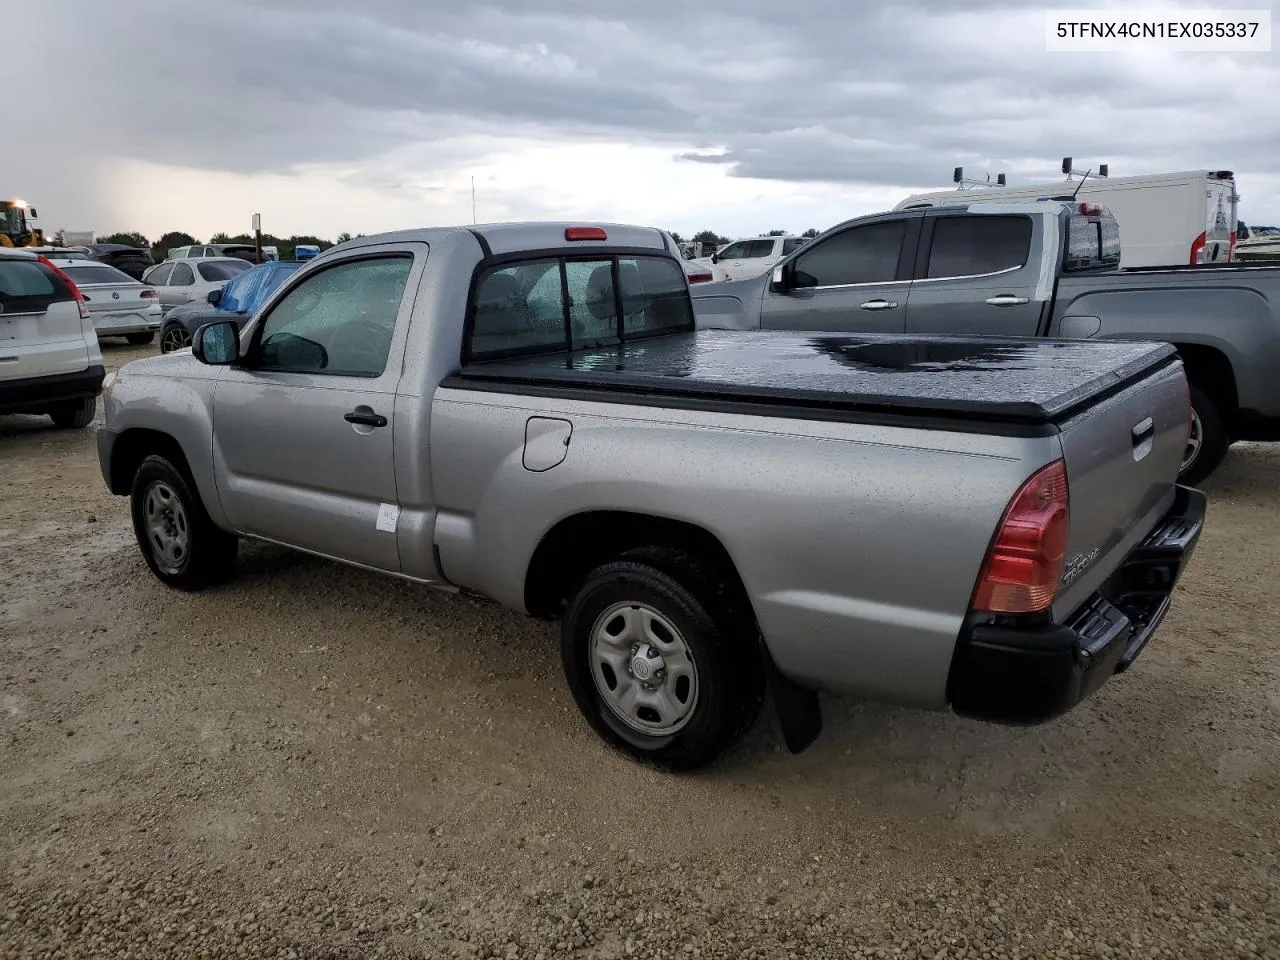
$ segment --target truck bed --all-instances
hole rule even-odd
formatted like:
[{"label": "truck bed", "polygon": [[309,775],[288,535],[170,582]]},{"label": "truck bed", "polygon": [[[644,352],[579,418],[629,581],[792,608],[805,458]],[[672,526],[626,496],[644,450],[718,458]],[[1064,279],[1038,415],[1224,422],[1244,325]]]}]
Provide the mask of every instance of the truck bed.
[{"label": "truck bed", "polygon": [[1004,338],[702,330],[596,349],[472,363],[444,382],[446,386],[559,393],[619,393],[632,402],[647,396],[656,401],[714,405],[727,403],[809,410],[852,420],[877,414],[1028,426],[1050,426],[1070,417],[1082,405],[1122,390],[1173,358],[1177,350],[1165,343]]}]

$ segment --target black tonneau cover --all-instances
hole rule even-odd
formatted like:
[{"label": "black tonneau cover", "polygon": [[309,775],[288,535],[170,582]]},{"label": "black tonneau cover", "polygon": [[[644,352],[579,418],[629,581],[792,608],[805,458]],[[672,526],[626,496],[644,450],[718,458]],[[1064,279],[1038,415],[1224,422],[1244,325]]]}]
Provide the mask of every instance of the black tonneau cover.
[{"label": "black tonneau cover", "polygon": [[1090,401],[1122,389],[1176,356],[1174,346],[1159,342],[853,334],[837,333],[745,332],[712,330],[668,335],[611,347],[470,364],[445,382],[445,386],[528,388],[540,393],[599,391],[635,396],[825,409],[832,412],[906,414],[1036,425],[1056,424]]}]

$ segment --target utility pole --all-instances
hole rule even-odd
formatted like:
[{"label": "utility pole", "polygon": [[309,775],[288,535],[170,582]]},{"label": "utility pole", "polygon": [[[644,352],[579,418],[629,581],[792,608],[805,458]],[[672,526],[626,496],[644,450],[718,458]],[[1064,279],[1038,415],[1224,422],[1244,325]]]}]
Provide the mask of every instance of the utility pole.
[{"label": "utility pole", "polygon": [[255,262],[259,264],[263,263],[262,248],[261,225],[261,216],[259,212],[252,215],[252,226],[255,236]]}]

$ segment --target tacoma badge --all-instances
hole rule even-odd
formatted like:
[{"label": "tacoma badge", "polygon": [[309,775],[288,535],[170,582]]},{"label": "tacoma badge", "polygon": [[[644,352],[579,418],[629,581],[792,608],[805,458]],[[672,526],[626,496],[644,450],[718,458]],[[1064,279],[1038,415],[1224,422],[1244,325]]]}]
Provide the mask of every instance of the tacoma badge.
[{"label": "tacoma badge", "polygon": [[1091,552],[1078,554],[1070,558],[1064,565],[1064,570],[1062,581],[1064,586],[1072,582],[1090,566],[1097,558],[1100,551],[1095,547]]}]

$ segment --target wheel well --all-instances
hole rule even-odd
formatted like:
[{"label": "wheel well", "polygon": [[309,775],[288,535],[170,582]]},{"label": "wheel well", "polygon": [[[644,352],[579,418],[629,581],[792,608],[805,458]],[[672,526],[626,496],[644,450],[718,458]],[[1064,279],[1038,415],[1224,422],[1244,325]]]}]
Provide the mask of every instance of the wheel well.
[{"label": "wheel well", "polygon": [[590,571],[626,551],[639,547],[660,547],[677,549],[710,566],[730,591],[750,610],[748,595],[729,553],[715,535],[693,524],[655,516],[619,511],[594,511],[565,518],[543,536],[530,561],[525,580],[525,606],[531,615],[550,618],[558,617],[569,596]]},{"label": "wheel well", "polygon": [[1234,414],[1238,407],[1237,389],[1232,366],[1225,354],[1215,348],[1197,344],[1175,344],[1184,364],[1189,381],[1207,393],[1217,406],[1224,420]]},{"label": "wheel well", "polygon": [[172,436],[155,430],[137,428],[124,431],[117,439],[112,450],[109,468],[109,483],[112,494],[128,495],[138,467],[147,456],[154,454],[166,456],[178,467],[189,474],[189,465],[180,445]]}]

